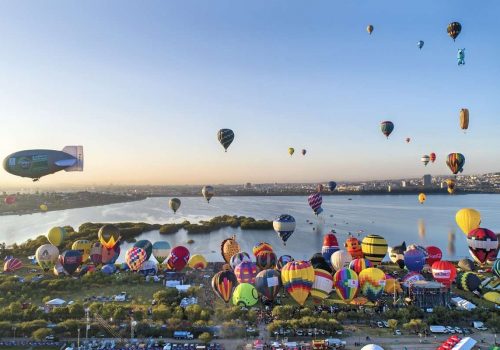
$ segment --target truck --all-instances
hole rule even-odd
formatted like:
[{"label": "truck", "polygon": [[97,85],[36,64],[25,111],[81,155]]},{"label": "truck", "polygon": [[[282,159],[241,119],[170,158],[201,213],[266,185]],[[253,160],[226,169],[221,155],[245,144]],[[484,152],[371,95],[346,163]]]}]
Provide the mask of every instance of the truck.
[{"label": "truck", "polygon": [[326,345],[331,349],[340,349],[344,348],[347,344],[346,341],[343,341],[337,338],[329,338],[325,340]]},{"label": "truck", "polygon": [[175,338],[173,339],[186,339],[191,340],[189,339],[194,339],[194,337],[192,333],[187,331],[174,331],[173,337]]},{"label": "truck", "polygon": [[444,334],[448,333],[448,329],[444,326],[435,325],[431,325],[430,327],[430,331],[433,333],[440,333]]},{"label": "truck", "polygon": [[479,321],[473,321],[473,323],[472,324],[475,329],[483,331],[487,330],[488,328],[485,327],[483,322]]}]

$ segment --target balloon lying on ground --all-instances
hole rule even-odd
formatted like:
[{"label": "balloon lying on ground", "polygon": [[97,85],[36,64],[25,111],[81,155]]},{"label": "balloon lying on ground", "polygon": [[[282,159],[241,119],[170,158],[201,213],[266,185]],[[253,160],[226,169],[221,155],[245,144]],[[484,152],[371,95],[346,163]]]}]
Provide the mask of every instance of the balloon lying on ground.
[{"label": "balloon lying on ground", "polygon": [[459,273],[456,278],[456,282],[458,289],[459,289],[471,292],[478,290],[481,284],[481,280],[475,273],[471,272],[462,272],[464,273]]},{"label": "balloon lying on ground", "polygon": [[458,267],[462,269],[464,271],[475,271],[475,266],[473,261],[467,258],[462,258],[458,263]]},{"label": "balloon lying on ground", "polygon": [[237,283],[236,277],[232,271],[228,270],[229,271],[222,271],[218,272],[213,276],[212,281],[212,288],[217,295],[225,302],[228,303],[238,282]]},{"label": "balloon lying on ground", "polygon": [[101,271],[103,274],[110,275],[116,272],[116,266],[115,268],[114,264],[107,264],[102,266]]},{"label": "balloon lying on ground", "polygon": [[233,293],[232,301],[234,305],[242,306],[246,307],[250,307],[254,305],[258,302],[258,293],[256,289],[252,284],[246,283],[240,283],[235,289]]},{"label": "balloon lying on ground", "polygon": [[500,293],[495,291],[491,291],[484,294],[483,297],[486,300],[492,302],[498,305],[500,305]]},{"label": "balloon lying on ground", "polygon": [[369,235],[362,239],[362,250],[365,258],[371,261],[374,266],[378,266],[382,261],[386,255],[388,246],[387,247],[387,242],[382,236],[376,235]]},{"label": "balloon lying on ground", "polygon": [[22,268],[23,266],[23,264],[21,260],[17,258],[13,257],[5,261],[4,266],[4,272],[14,272]]},{"label": "balloon lying on ground", "polygon": [[493,264],[492,268],[492,272],[499,278],[500,278],[500,258],[497,258]]},{"label": "balloon lying on ground", "polygon": [[37,249],[35,253],[35,257],[37,262],[44,271],[48,271],[53,268],[58,260],[59,254],[59,249],[55,246],[51,244],[44,244]]},{"label": "balloon lying on ground", "polygon": [[419,281],[424,281],[425,279],[423,275],[418,272],[409,272],[409,273],[405,275],[402,279],[402,281],[403,285],[408,286],[413,283]]},{"label": "balloon lying on ground", "polygon": [[334,278],[334,285],[336,292],[341,299],[345,301],[349,301],[353,299],[356,295],[358,291],[359,285],[359,280],[358,275],[353,269],[343,268],[335,273]]},{"label": "balloon lying on ground", "polygon": [[290,295],[299,305],[303,306],[312,288],[315,279],[313,267],[308,261],[293,261],[288,263],[282,268],[281,273],[282,281],[285,289]]},{"label": "balloon lying on ground", "polygon": [[255,287],[260,294],[270,301],[273,301],[279,292],[282,285],[281,280],[281,276],[279,272],[273,269],[267,269],[258,273],[255,279]]}]

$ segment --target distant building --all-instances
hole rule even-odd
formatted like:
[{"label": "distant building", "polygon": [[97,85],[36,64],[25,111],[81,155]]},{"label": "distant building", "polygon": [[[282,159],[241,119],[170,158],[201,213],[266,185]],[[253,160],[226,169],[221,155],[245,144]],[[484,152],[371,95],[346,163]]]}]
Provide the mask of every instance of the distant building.
[{"label": "distant building", "polygon": [[406,188],[407,184],[408,183],[404,180],[402,181],[401,182],[401,186],[402,188]]},{"label": "distant building", "polygon": [[423,185],[424,187],[428,187],[431,186],[432,182],[432,176],[429,174],[427,174],[423,176]]},{"label": "distant building", "polygon": [[245,189],[251,189],[252,188],[252,184],[250,183],[246,183],[244,186]]}]

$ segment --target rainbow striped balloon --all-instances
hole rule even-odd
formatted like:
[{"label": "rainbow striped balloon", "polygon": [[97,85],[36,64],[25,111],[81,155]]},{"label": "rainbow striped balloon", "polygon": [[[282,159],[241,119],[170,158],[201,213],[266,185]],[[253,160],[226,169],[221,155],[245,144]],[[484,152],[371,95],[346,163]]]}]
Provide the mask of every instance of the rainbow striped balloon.
[{"label": "rainbow striped balloon", "polygon": [[358,277],[357,273],[353,270],[348,268],[343,268],[335,273],[334,278],[334,285],[337,293],[340,298],[345,301],[349,301],[353,299],[356,295],[358,291],[359,283]]},{"label": "rainbow striped balloon", "polygon": [[349,268],[353,270],[359,275],[360,272],[365,269],[371,267],[373,267],[373,265],[370,261],[370,260],[363,258],[359,258],[352,260],[349,265]]},{"label": "rainbow striped balloon", "polygon": [[299,305],[303,306],[312,288],[315,279],[314,270],[310,262],[298,260],[289,262],[282,268],[281,273],[282,281],[285,289]]}]

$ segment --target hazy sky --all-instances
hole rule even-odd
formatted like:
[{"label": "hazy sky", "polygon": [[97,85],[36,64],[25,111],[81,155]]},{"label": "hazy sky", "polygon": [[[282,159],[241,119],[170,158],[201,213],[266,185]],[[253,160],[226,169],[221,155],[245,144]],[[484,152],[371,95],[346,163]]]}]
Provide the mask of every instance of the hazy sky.
[{"label": "hazy sky", "polygon": [[[450,152],[462,152],[466,157],[464,174],[500,171],[500,80],[499,1],[275,1],[186,1],[16,1],[0,1],[0,158],[18,150],[36,148],[62,149],[65,145],[84,144],[86,170],[82,173],[60,172],[41,179],[42,184],[159,184],[315,181],[409,177],[449,173],[444,158]],[[232,128],[237,136],[226,154],[215,136],[219,128]],[[466,135],[458,128],[458,114],[461,107],[469,107],[472,122]],[[0,170],[0,185],[31,185],[30,180],[16,177]],[[456,42],[447,36],[446,27],[450,21],[461,21],[463,29]],[[388,119],[395,123],[395,130],[388,141],[380,132],[379,122]],[[436,152],[437,162],[424,168],[420,161],[421,155]],[[457,66],[457,48],[466,48],[466,66]],[[290,145],[298,150],[292,158],[286,152]],[[370,37],[365,30],[369,23],[376,28]],[[418,39],[426,42],[421,52],[416,46]],[[299,154],[302,147],[309,151],[305,157]],[[413,139],[408,145],[403,141],[407,136]]]}]

